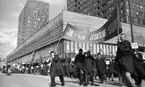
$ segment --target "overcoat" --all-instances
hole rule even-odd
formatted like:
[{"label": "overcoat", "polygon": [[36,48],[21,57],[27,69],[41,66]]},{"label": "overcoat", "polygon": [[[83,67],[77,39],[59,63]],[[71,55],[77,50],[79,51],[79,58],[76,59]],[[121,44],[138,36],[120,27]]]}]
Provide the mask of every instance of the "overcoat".
[{"label": "overcoat", "polygon": [[52,57],[52,62],[50,68],[50,76],[52,77],[61,76],[59,75],[64,75],[65,73],[64,74],[63,64],[62,64],[58,55],[55,55],[53,59]]},{"label": "overcoat", "polygon": [[76,54],[75,60],[75,64],[76,68],[78,68],[83,69],[85,60],[85,56],[82,54],[78,54],[77,56]]},{"label": "overcoat", "polygon": [[75,70],[76,68],[74,75],[79,78],[79,76],[83,74],[84,72],[84,68],[85,56],[84,55],[79,53],[80,54],[76,55],[74,63],[75,63]]},{"label": "overcoat", "polygon": [[97,57],[96,62],[96,67],[98,71],[102,74],[105,74],[106,70],[106,66],[104,58],[103,57],[99,59]]},{"label": "overcoat", "polygon": [[86,58],[84,68],[85,66],[85,69],[87,73],[88,74],[93,75],[93,70],[94,72],[95,66],[94,57],[90,55],[89,54]]},{"label": "overcoat", "polygon": [[134,59],[133,52],[130,42],[126,40],[125,40],[121,42],[118,42],[117,45],[118,46],[117,53],[117,58],[116,56],[117,59],[116,60],[120,62],[118,63],[120,63],[123,70],[124,71],[132,73],[134,72],[134,65],[133,61]]}]

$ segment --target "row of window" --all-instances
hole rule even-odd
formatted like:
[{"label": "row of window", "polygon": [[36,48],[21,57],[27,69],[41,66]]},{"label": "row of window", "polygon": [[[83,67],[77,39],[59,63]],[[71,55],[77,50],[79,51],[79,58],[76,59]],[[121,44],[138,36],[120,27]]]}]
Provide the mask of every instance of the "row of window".
[{"label": "row of window", "polygon": [[145,0],[129,0],[132,1],[134,3],[140,4],[144,4],[145,6],[144,2],[145,4]]},{"label": "row of window", "polygon": [[116,55],[117,47],[116,45],[102,44],[94,44],[96,43],[92,44],[82,43],[70,41],[66,41],[64,46],[66,47],[65,50],[67,53],[78,53],[78,51],[80,48],[83,49],[84,53],[85,52],[89,50],[90,50],[92,54],[96,54],[100,52],[105,55],[111,55],[109,54]]},{"label": "row of window", "polygon": [[[145,19],[140,19],[136,17],[131,17],[132,23],[134,24],[141,25],[145,25]],[[127,18],[127,23],[130,23],[130,19],[128,15]]]}]

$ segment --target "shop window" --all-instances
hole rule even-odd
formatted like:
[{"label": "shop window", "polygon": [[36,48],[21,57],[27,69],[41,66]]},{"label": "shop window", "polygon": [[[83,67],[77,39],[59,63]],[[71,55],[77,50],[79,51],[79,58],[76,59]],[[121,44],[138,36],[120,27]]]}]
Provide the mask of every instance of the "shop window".
[{"label": "shop window", "polygon": [[66,41],[66,52],[69,52],[70,50],[70,42],[68,41]]},{"label": "shop window", "polygon": [[75,44],[75,53],[78,53],[78,43],[77,42],[73,43]]},{"label": "shop window", "polygon": [[96,48],[96,44],[94,42],[93,46],[93,50],[94,54],[98,54],[97,53],[96,50],[97,52]]},{"label": "shop window", "polygon": [[71,42],[71,52],[74,52],[74,42]]},{"label": "shop window", "polygon": [[89,44],[86,44],[86,50],[89,50]]}]

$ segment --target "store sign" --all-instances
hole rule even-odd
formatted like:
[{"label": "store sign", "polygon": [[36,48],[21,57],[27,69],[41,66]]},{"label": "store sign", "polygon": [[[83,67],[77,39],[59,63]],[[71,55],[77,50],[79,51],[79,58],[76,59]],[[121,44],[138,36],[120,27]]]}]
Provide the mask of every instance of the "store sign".
[{"label": "store sign", "polygon": [[138,49],[139,47],[137,42],[133,42],[135,43],[131,43],[132,49]]}]

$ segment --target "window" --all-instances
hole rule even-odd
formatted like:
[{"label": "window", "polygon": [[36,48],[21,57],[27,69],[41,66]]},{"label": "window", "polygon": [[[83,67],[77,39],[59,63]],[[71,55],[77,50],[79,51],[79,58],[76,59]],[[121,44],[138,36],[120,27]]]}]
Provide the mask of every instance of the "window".
[{"label": "window", "polygon": [[124,11],[123,13],[123,9],[121,9],[121,15],[123,15]]},{"label": "window", "polygon": [[78,46],[76,41],[75,44],[75,53],[78,53]]},{"label": "window", "polygon": [[85,53],[86,50],[86,46],[84,42],[83,44],[83,50]]},{"label": "window", "polygon": [[145,18],[143,21],[142,19],[142,24],[145,25]]},{"label": "window", "polygon": [[29,23],[30,21],[31,20],[26,21]]},{"label": "window", "polygon": [[74,52],[74,42],[71,41],[71,52]]},{"label": "window", "polygon": [[37,26],[38,25],[33,26],[36,28]]},{"label": "window", "polygon": [[141,19],[137,19],[137,23],[140,24],[141,24]]},{"label": "window", "polygon": [[127,18],[127,23],[130,23],[129,16],[125,17]]},{"label": "window", "polygon": [[134,23],[134,17],[131,17],[132,23]]},{"label": "window", "polygon": [[69,52],[70,50],[70,42],[68,41],[66,41],[66,52]]},{"label": "window", "polygon": [[82,48],[82,43],[79,43],[79,49]]},{"label": "window", "polygon": [[39,21],[40,19],[41,18],[36,19]]}]

